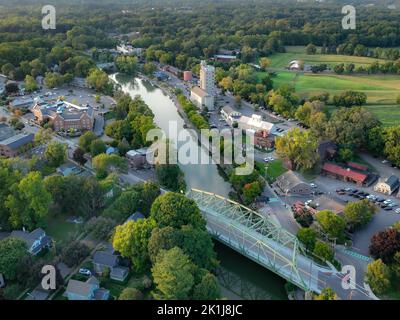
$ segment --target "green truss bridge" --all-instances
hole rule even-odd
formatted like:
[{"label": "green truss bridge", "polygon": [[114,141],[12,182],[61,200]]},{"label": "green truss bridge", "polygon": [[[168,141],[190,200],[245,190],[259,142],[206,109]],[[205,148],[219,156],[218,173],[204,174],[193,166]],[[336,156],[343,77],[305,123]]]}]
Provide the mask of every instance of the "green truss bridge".
[{"label": "green truss bridge", "polygon": [[366,290],[360,286],[351,291],[343,289],[341,285],[343,276],[330,264],[324,266],[317,263],[311,258],[302,244],[298,241],[297,237],[287,231],[270,218],[263,215],[240,204],[215,194],[195,189],[191,189],[186,195],[196,202],[207,222],[207,228],[210,234],[219,241],[252,260],[275,273],[304,290],[320,293],[323,288],[330,287],[337,293],[340,298],[345,299],[350,295],[352,299],[370,299]]}]

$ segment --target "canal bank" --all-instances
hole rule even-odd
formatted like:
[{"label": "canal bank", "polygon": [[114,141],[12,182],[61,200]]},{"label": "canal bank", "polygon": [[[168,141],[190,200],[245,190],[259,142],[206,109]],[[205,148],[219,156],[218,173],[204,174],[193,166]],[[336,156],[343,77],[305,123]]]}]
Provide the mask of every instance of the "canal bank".
[{"label": "canal bank", "polygon": [[[241,296],[241,299],[287,299],[284,288],[285,280],[234,251],[221,244],[216,243],[215,248],[221,263],[221,267],[218,273],[218,277],[223,288],[223,295],[228,298],[237,299]],[[123,92],[127,93],[132,97],[139,95],[154,113],[154,122],[167,134],[170,130],[170,121],[176,126],[178,131],[184,129],[184,121],[178,111],[174,102],[165,91],[146,80],[119,75],[111,75],[110,77],[120,85]],[[217,166],[210,161],[210,164],[196,165],[189,164],[180,166],[185,175],[185,178],[188,188],[194,188],[211,192],[227,197],[231,189],[230,184],[224,180],[218,171]],[[209,154],[203,148],[199,148],[200,156],[209,157]],[[189,143],[198,146],[198,142],[193,138]]]}]

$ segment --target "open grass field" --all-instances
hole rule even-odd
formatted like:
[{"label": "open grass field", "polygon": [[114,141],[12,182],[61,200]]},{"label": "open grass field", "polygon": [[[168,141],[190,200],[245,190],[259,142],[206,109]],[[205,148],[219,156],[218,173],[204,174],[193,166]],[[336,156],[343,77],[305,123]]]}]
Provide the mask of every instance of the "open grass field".
[{"label": "open grass field", "polygon": [[70,234],[72,234],[78,230],[78,226],[76,224],[70,223],[66,221],[65,217],[55,217],[51,218],[46,229],[46,233],[50,236],[54,238],[56,240],[60,240],[62,241],[67,239]]},{"label": "open grass field", "polygon": [[[275,88],[279,88],[282,84],[291,84],[299,95],[306,98],[324,92],[328,92],[332,96],[340,93],[344,91],[351,90],[364,92],[367,96],[367,103],[374,105],[379,104],[394,105],[397,97],[400,92],[400,76],[390,75],[385,76],[363,75],[356,75],[352,76],[348,75],[324,74],[300,73],[288,71],[281,71],[273,78]],[[260,78],[265,74],[260,71],[258,74]]]},{"label": "open grass field", "polygon": [[382,123],[386,126],[391,126],[400,125],[400,106],[398,105],[368,105],[364,107],[369,110],[379,118]]},{"label": "open grass field", "polygon": [[330,66],[333,66],[342,63],[348,64],[353,63],[357,66],[364,66],[369,65],[378,60],[380,62],[384,64],[385,60],[366,57],[351,56],[339,55],[328,55],[323,54],[307,55],[306,52],[306,48],[302,46],[286,46],[286,53],[278,53],[268,56],[268,58],[271,62],[270,68],[277,68],[281,69],[287,67],[289,62],[295,60],[299,60],[305,63],[310,64],[320,64],[324,63]]}]

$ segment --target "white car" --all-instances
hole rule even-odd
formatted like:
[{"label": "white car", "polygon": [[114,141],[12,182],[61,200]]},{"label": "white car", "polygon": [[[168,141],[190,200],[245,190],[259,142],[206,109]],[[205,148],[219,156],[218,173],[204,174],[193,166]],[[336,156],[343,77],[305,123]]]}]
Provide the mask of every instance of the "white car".
[{"label": "white car", "polygon": [[384,164],[388,163],[388,160],[384,160],[383,159],[382,164]]},{"label": "white car", "polygon": [[394,211],[398,214],[400,214],[400,208],[399,208]]},{"label": "white car", "polygon": [[311,183],[310,186],[313,188],[317,188],[317,185],[315,183]]},{"label": "white car", "polygon": [[305,203],[305,205],[308,205],[312,203],[312,200],[307,200]]},{"label": "white car", "polygon": [[87,276],[91,276],[92,274],[90,270],[84,268],[80,268],[79,270],[79,274],[85,275]]},{"label": "white car", "polygon": [[262,159],[264,160],[264,162],[268,163],[270,160],[267,158]]},{"label": "white car", "polygon": [[274,161],[275,159],[272,157],[268,157],[266,158],[270,161]]},{"label": "white car", "polygon": [[387,205],[392,203],[392,200],[390,199],[388,199],[383,202],[383,203]]}]

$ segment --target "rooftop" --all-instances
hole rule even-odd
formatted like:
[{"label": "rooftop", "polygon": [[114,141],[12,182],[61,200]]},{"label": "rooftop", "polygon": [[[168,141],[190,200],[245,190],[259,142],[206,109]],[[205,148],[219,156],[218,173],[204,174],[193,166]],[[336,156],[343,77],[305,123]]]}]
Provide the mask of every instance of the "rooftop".
[{"label": "rooftop", "polygon": [[246,116],[241,116],[238,122],[247,126],[251,128],[252,129],[265,130],[269,132],[272,132],[275,126],[274,124],[269,122],[263,121],[261,116],[253,114],[251,118]]},{"label": "rooftop", "polygon": [[209,96],[209,94],[204,90],[197,86],[196,86],[192,88],[191,93],[193,93],[198,96],[202,98],[207,97],[205,96]]},{"label": "rooftop", "polygon": [[39,108],[43,115],[46,115],[50,117],[54,117],[58,115],[66,120],[73,120],[80,119],[85,112],[89,117],[93,117],[94,113],[94,109],[89,104],[83,105],[77,105],[64,101],[59,100],[53,103],[37,102],[34,108]]},{"label": "rooftop", "polygon": [[3,140],[2,141],[0,137],[0,144],[3,145],[7,146],[12,149],[17,149],[22,146],[33,141],[34,139],[34,134],[19,133],[14,135],[7,138],[8,139]]},{"label": "rooftop", "polygon": [[325,163],[323,167],[323,170],[329,173],[336,174],[341,176],[350,178],[356,181],[363,183],[367,180],[368,176],[368,174],[357,172],[349,168],[344,168],[340,166],[330,163]]}]

